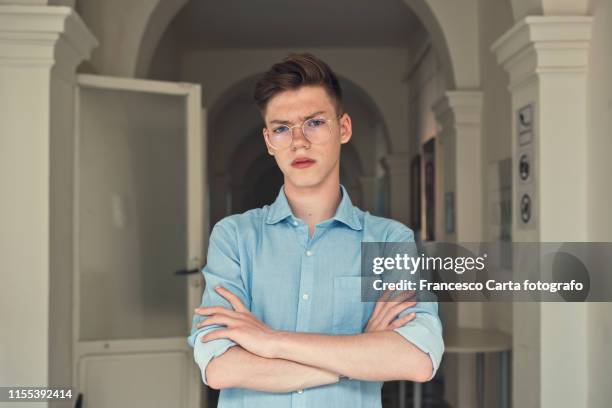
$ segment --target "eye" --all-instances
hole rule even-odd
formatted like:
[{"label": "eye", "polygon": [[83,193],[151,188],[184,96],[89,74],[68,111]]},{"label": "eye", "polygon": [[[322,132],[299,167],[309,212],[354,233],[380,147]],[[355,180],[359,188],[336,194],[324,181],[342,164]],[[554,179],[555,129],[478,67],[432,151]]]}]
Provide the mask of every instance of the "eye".
[{"label": "eye", "polygon": [[280,126],[273,129],[272,132],[276,134],[281,134],[289,130],[288,126]]},{"label": "eye", "polygon": [[307,121],[307,126],[310,127],[318,127],[326,123],[325,119],[321,119],[315,118]]}]

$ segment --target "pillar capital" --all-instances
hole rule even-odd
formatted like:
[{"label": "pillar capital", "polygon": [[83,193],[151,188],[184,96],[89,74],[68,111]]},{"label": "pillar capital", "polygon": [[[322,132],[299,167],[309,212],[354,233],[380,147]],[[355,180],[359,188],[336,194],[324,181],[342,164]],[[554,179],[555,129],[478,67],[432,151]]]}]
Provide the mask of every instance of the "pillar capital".
[{"label": "pillar capital", "polygon": [[99,43],[78,15],[72,8],[63,6],[42,6],[0,5],[0,40],[3,44],[0,48],[0,65],[4,65],[24,67],[53,67],[65,74],[74,73],[78,64],[91,56],[91,52]]},{"label": "pillar capital", "polygon": [[589,16],[529,16],[520,21],[493,44],[491,48],[497,55],[498,63],[504,67],[510,75],[510,88],[518,86],[533,79],[535,75],[540,75],[550,73],[582,73],[586,74],[588,65],[588,54],[591,35],[591,27],[593,18]]},{"label": "pillar capital", "polygon": [[459,127],[467,129],[472,128],[479,131],[481,126],[482,104],[483,97],[481,91],[459,90],[454,91],[448,91],[432,105],[432,110],[437,121],[440,127],[439,135],[444,142],[449,133]]}]

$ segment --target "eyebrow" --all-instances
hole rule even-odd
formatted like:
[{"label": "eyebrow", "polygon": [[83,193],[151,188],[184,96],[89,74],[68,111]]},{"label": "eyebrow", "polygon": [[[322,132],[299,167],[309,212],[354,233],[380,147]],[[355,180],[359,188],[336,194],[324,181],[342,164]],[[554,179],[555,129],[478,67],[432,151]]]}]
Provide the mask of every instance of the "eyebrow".
[{"label": "eyebrow", "polygon": [[[272,123],[285,124],[292,124],[292,122],[291,121],[275,119],[270,121],[271,125]],[[311,118],[320,114],[325,113],[325,111],[318,111],[302,118],[303,120],[307,120]]]}]

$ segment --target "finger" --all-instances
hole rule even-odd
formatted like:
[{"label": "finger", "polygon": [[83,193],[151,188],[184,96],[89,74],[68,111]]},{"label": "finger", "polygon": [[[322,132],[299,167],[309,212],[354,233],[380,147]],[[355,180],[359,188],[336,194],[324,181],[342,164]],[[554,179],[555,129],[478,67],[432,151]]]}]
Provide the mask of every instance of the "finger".
[{"label": "finger", "polygon": [[235,311],[242,312],[249,311],[243,304],[240,298],[236,295],[227,289],[218,285],[215,289],[219,294],[229,301]]},{"label": "finger", "polygon": [[411,290],[413,291],[402,291],[394,297],[386,301],[383,306],[381,310],[381,312],[386,313],[391,308],[400,303],[412,298],[414,296],[415,292],[415,291]]},{"label": "finger", "polygon": [[402,317],[397,319],[388,326],[392,329],[398,328],[403,326],[407,323],[414,319],[416,317],[416,313],[412,312]]},{"label": "finger", "polygon": [[388,299],[392,293],[392,290],[388,289],[381,294],[381,295],[376,302],[373,312],[373,316],[377,314],[383,307],[385,303]]},{"label": "finger", "polygon": [[389,299],[390,302],[402,302],[415,296],[416,292],[415,290],[402,290],[404,291],[399,291],[397,295]]},{"label": "finger", "polygon": [[364,332],[373,332],[380,331],[384,330],[384,327],[381,326],[379,321],[378,320],[376,321],[370,320],[372,321],[369,321],[365,329],[364,328]]},{"label": "finger", "polygon": [[233,327],[237,324],[236,319],[227,316],[221,315],[214,315],[207,318],[200,322],[196,325],[198,328],[205,327],[218,324],[227,326],[229,328]]},{"label": "finger", "polygon": [[236,318],[240,316],[236,311],[220,306],[212,306],[210,307],[202,307],[195,309],[195,313],[200,315],[207,316],[218,314],[220,315],[224,315]]},{"label": "finger", "polygon": [[231,337],[233,333],[231,329],[219,329],[210,332],[203,336],[201,339],[202,342],[206,342],[218,339],[224,338],[231,339]]},{"label": "finger", "polygon": [[393,290],[389,289],[388,289],[383,292],[383,293],[379,298],[377,301],[378,302],[383,302],[389,299],[393,292]]},{"label": "finger", "polygon": [[389,308],[387,313],[389,313],[392,317],[393,318],[397,317],[400,313],[407,309],[411,307],[413,307],[418,303],[412,300],[408,300],[394,305]]},{"label": "finger", "polygon": [[412,301],[404,301],[406,302],[399,303],[387,308],[382,314],[382,321],[385,326],[395,319],[405,310],[411,307],[415,306],[416,302]]}]

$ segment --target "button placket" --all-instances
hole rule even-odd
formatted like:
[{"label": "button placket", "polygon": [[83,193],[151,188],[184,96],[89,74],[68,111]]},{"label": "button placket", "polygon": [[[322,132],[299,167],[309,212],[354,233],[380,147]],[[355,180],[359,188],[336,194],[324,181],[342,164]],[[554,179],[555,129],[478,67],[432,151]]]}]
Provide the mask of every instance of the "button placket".
[{"label": "button placket", "polygon": [[301,261],[300,282],[298,296],[299,296],[298,307],[298,314],[296,324],[296,331],[308,331],[310,328],[311,302],[314,279],[313,275],[314,273],[314,251],[308,248],[311,244],[308,243],[303,253]]},{"label": "button placket", "polygon": [[[309,331],[310,327],[311,307],[311,298],[314,280],[313,276],[314,270],[314,253],[310,248],[312,243],[309,237],[308,225],[298,225],[295,229],[297,235],[303,248],[302,253],[300,267],[300,279],[297,296],[299,296],[298,301],[296,324],[296,331]],[[292,406],[295,408],[306,408],[308,401],[307,396],[302,388],[292,393]],[[311,255],[306,255],[307,251]]]}]

